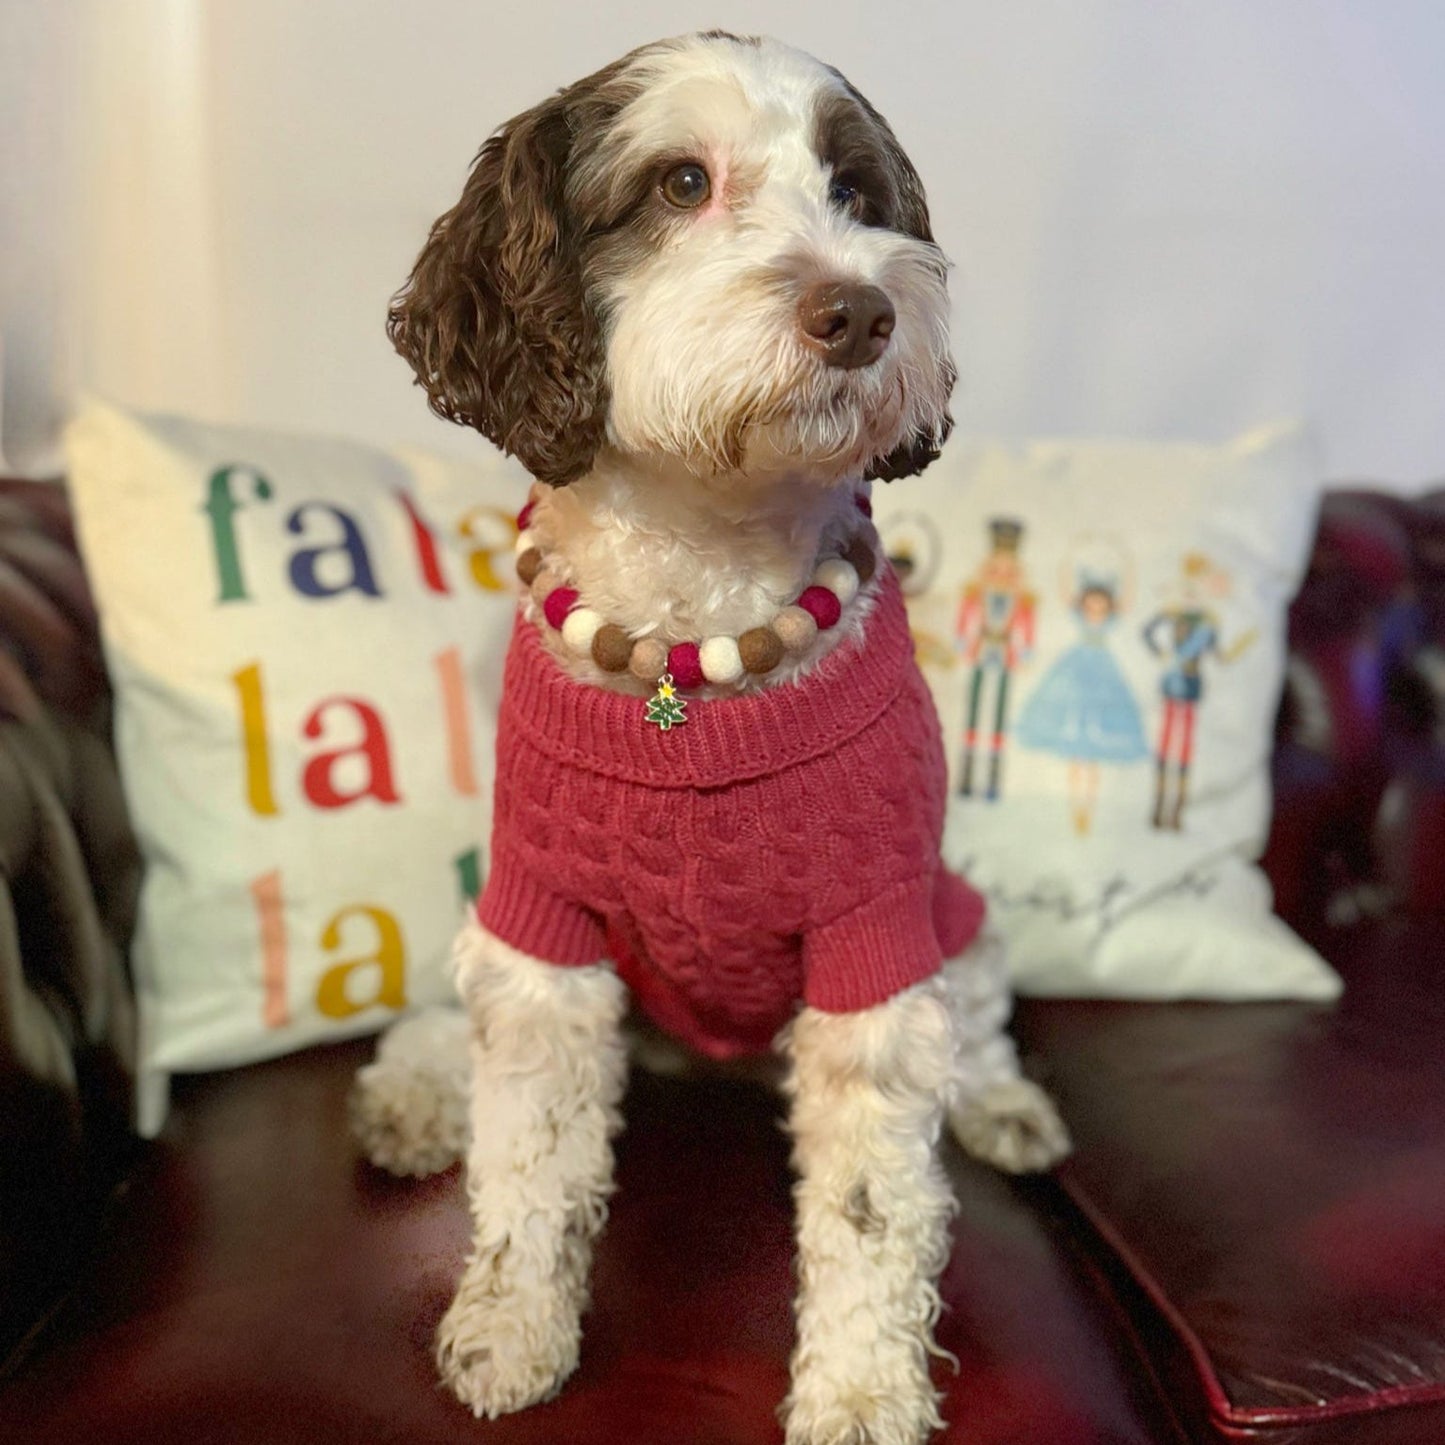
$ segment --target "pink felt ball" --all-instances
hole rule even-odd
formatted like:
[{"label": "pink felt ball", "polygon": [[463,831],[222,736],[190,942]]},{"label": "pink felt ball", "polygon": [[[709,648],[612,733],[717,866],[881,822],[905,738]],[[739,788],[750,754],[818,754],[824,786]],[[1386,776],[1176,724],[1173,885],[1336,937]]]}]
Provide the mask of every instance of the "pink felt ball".
[{"label": "pink felt ball", "polygon": [[560,587],[550,593],[543,602],[543,611],[549,625],[560,630],[568,615],[578,604],[579,594],[575,589],[568,587]]},{"label": "pink felt ball", "polygon": [[811,615],[820,629],[827,629],[836,625],[841,616],[842,607],[838,597],[824,586],[810,586],[799,597],[796,604]]},{"label": "pink felt ball", "polygon": [[691,641],[673,646],[668,655],[667,670],[672,676],[676,687],[681,690],[691,690],[702,686],[705,680],[701,662],[699,646]]},{"label": "pink felt ball", "polygon": [[519,532],[526,529],[535,510],[535,501],[529,500],[518,514],[516,521]]}]

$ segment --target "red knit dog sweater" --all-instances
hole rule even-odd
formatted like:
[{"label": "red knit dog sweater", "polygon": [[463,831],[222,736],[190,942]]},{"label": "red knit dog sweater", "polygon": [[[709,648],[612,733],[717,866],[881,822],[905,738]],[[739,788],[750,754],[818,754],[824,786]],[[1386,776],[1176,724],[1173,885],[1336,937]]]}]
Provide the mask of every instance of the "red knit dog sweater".
[{"label": "red knit dog sweater", "polygon": [[898,583],[888,570],[861,642],[843,643],[802,681],[730,699],[692,702],[686,723],[665,732],[644,722],[645,701],[577,683],[546,652],[537,629],[519,615],[508,655],[499,723],[492,860],[477,916],[502,941],[538,959],[566,967],[613,959],[638,1002],[660,1026],[714,1058],[764,1050],[801,1001],[828,1012],[865,1009],[930,976],[971,941],[983,923],[983,900],[939,863],[947,781],[938,720],[914,655]]}]

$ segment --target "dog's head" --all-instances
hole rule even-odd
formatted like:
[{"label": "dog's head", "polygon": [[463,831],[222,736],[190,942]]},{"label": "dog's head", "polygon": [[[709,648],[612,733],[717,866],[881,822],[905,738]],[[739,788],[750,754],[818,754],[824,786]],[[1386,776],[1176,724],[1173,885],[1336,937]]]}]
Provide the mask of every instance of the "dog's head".
[{"label": "dog's head", "polygon": [[628,454],[678,457],[699,473],[803,471],[823,479],[908,476],[929,464],[947,434],[954,371],[948,355],[946,261],[933,241],[920,178],[880,114],[836,71],[777,43],[712,33],[645,46],[512,120],[483,144],[458,203],[436,222],[407,283],[392,303],[388,330],[439,415],[476,428],[545,482],[560,485],[585,474],[604,445]]}]

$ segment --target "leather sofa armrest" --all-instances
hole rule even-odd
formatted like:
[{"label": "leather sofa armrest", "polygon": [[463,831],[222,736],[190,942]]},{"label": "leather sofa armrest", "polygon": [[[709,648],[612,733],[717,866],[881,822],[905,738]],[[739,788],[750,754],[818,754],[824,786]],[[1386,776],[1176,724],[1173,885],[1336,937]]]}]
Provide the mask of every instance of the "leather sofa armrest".
[{"label": "leather sofa armrest", "polygon": [[1274,824],[1264,861],[1283,917],[1320,942],[1330,926],[1370,914],[1445,911],[1445,539],[1445,491],[1414,499],[1361,487],[1327,493],[1308,575],[1290,615],[1290,659],[1276,737]]}]

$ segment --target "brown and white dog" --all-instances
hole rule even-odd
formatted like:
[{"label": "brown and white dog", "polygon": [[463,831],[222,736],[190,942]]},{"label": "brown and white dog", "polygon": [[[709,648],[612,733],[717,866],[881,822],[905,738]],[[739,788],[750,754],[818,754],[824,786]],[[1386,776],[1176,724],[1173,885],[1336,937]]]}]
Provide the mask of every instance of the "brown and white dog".
[{"label": "brown and white dog", "polygon": [[[484,143],[459,201],[436,224],[390,315],[390,335],[440,415],[475,428],[521,461],[544,486],[530,526],[591,606],[631,634],[674,642],[757,629],[804,588],[823,544],[857,524],[854,496],[865,480],[914,474],[933,460],[949,429],[947,262],[933,239],[921,182],[886,122],[838,72],[776,42],[709,33],[645,46],[515,118]],[[946,1113],[965,1148],[1005,1169],[1045,1168],[1068,1140],[1047,1098],[1021,1076],[1004,1028],[1009,1000],[999,947],[985,937],[933,978],[854,1014],[801,1007],[777,1045],[788,1063],[800,1255],[798,1338],[786,1415],[789,1445],[913,1445],[941,1423],[928,1370],[952,1200],[934,1148]],[[368,1154],[397,1173],[430,1173],[466,1151],[475,1243],[436,1346],[444,1380],[478,1416],[511,1412],[555,1393],[576,1365],[592,1243],[605,1217],[625,1070],[625,989],[608,963],[560,969],[523,954],[471,922],[454,955],[465,1013],[398,1024],[358,1083],[353,1119]],[[868,587],[848,623],[747,687],[793,686],[829,649],[860,633],[870,607]],[[655,682],[608,670],[548,630],[548,644],[578,685],[651,692]]]}]

